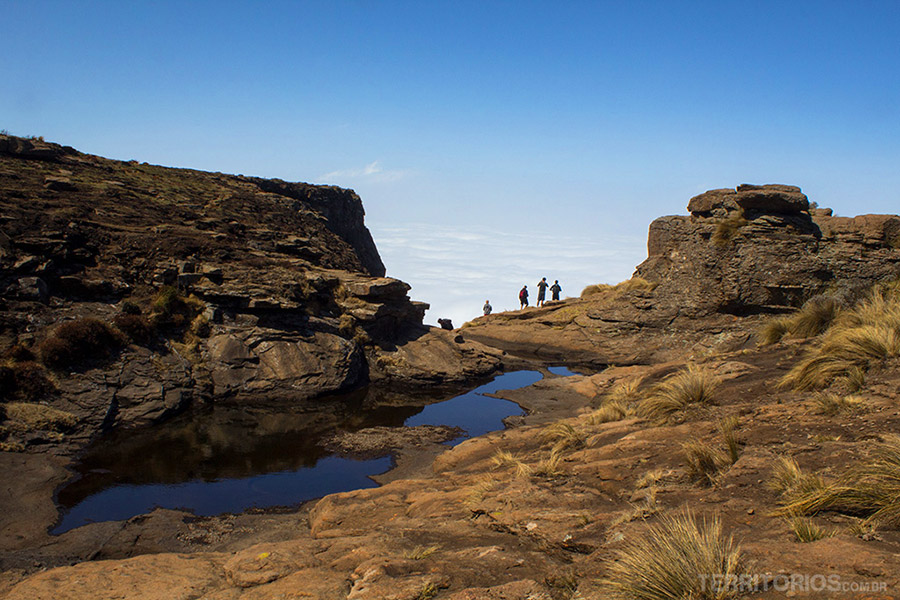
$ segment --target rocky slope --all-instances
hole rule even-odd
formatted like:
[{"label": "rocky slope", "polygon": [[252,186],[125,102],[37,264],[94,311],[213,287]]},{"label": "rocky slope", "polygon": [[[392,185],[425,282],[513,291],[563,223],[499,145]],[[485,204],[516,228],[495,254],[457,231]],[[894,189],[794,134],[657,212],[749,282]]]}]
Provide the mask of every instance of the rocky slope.
[{"label": "rocky slope", "polygon": [[[361,199],[350,190],[109,160],[38,140],[0,136],[0,354],[12,351],[44,363],[53,382],[39,400],[59,399],[89,410],[80,421],[139,424],[155,421],[197,399],[293,398],[300,401],[385,378],[407,383],[456,381],[497,369],[497,356],[421,325],[427,305],[409,300],[407,283],[384,277],[385,270],[364,221]],[[88,317],[115,324],[123,335],[68,358],[48,359],[45,341],[55,335],[77,346],[79,331],[57,327]],[[424,348],[418,362],[406,360],[397,353],[409,343]]]}]

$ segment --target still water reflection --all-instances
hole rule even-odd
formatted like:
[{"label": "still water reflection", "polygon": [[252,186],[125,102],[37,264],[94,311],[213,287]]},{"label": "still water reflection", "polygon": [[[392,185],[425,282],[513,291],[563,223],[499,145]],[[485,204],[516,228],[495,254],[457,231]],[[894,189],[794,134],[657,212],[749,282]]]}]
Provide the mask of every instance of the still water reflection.
[{"label": "still water reflection", "polygon": [[[324,438],[338,431],[352,431],[375,426],[411,426],[424,424],[458,426],[468,433],[450,444],[502,428],[504,418],[524,412],[516,404],[484,394],[527,386],[541,379],[539,371],[519,371],[500,375],[487,384],[448,400],[424,397],[410,398],[371,388],[322,404],[324,410],[299,412],[295,406],[274,403],[265,407],[217,404],[143,431],[117,432],[96,443],[77,466],[79,478],[57,492],[57,502],[63,515],[52,533],[58,534],[91,522],[126,519],[157,507],[185,509],[202,516],[276,506],[292,505],[332,493],[376,486],[370,476],[387,471],[391,465],[390,455],[368,460],[357,460],[330,455],[323,447]],[[424,406],[408,406],[410,402],[431,403]]]}]

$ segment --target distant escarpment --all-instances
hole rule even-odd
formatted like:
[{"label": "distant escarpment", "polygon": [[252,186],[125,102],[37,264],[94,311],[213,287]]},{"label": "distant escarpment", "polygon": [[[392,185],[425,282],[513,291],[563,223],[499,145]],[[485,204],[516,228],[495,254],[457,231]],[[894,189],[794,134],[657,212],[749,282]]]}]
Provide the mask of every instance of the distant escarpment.
[{"label": "distant escarpment", "polygon": [[864,215],[850,218],[833,216],[831,210],[814,207],[798,187],[785,185],[742,185],[733,189],[714,189],[689,200],[689,216],[669,216],[656,219],[649,227],[648,258],[638,266],[632,279],[615,286],[603,285],[588,287],[579,298],[549,303],[544,307],[479,318],[464,329],[464,337],[544,359],[597,365],[650,364],[743,347],[754,342],[754,322],[768,313],[790,312],[815,296],[825,295],[848,304],[875,283],[900,277],[900,217],[892,215]]},{"label": "distant escarpment", "polygon": [[167,417],[197,400],[302,401],[382,380],[406,384],[459,382],[497,369],[499,354],[422,325],[426,304],[409,300],[407,283],[389,278],[365,223],[361,198],[346,189],[109,160],[36,139],[0,135],[0,394],[6,402],[42,403],[73,416],[65,426],[3,427],[4,443],[11,448],[35,446],[67,436],[90,435],[100,427],[148,423]]}]

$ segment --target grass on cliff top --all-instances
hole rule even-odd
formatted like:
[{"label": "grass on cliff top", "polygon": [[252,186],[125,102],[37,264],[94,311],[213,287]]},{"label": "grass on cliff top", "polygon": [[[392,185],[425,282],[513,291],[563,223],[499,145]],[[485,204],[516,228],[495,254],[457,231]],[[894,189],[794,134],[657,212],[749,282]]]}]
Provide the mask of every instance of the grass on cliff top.
[{"label": "grass on cliff top", "polygon": [[644,291],[651,292],[658,286],[658,282],[651,282],[640,277],[634,277],[614,285],[604,284],[598,284],[589,286],[584,289],[581,294],[581,298],[589,298],[601,295],[607,295],[612,299],[623,293],[633,291]]},{"label": "grass on cliff top", "polygon": [[864,381],[864,374],[877,362],[900,355],[900,301],[896,292],[880,288],[873,291],[869,297],[852,308],[841,312],[831,323],[821,342],[806,353],[797,365],[787,373],[780,382],[780,386],[800,390],[806,390],[826,387],[838,381],[845,381],[850,388],[858,387],[860,381]]},{"label": "grass on cliff top", "polygon": [[641,536],[631,540],[619,551],[604,583],[612,598],[634,600],[672,600],[689,598],[695,600],[722,600],[737,597],[737,590],[716,589],[710,578],[713,573],[726,579],[744,572],[745,560],[738,544],[731,537],[724,534],[722,524],[718,517],[698,519],[689,510],[678,514],[662,517],[657,525],[652,526]]},{"label": "grass on cliff top", "polygon": [[[896,528],[900,527],[900,436],[891,434],[883,437],[881,442],[875,449],[870,459],[850,467],[848,471],[831,484],[826,484],[819,478],[801,475],[798,468],[796,476],[783,474],[778,478],[791,484],[783,500],[782,515],[812,515],[822,511],[833,511],[864,518],[868,522]],[[785,473],[790,473],[793,467],[781,467]]]}]

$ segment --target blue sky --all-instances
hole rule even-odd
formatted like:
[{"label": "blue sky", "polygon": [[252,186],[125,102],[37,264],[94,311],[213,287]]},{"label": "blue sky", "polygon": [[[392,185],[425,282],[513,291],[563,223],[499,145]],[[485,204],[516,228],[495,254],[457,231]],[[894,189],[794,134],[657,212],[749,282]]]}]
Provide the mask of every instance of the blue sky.
[{"label": "blue sky", "polygon": [[[518,288],[543,276],[560,279],[567,293],[576,294],[590,282],[624,280],[645,255],[646,226],[655,216],[684,213],[688,198],[709,188],[775,182],[800,185],[810,198],[843,214],[898,212],[900,143],[900,2],[724,2],[57,2],[0,0],[0,77],[0,127],[18,135],[38,135],[99,155],[168,165],[341,185],[358,190],[389,273],[413,284],[412,295],[436,305],[427,320],[450,315],[457,322],[476,315],[486,296],[499,308],[512,308]],[[414,251],[404,240],[434,250]],[[595,252],[595,261],[571,256]]]}]

